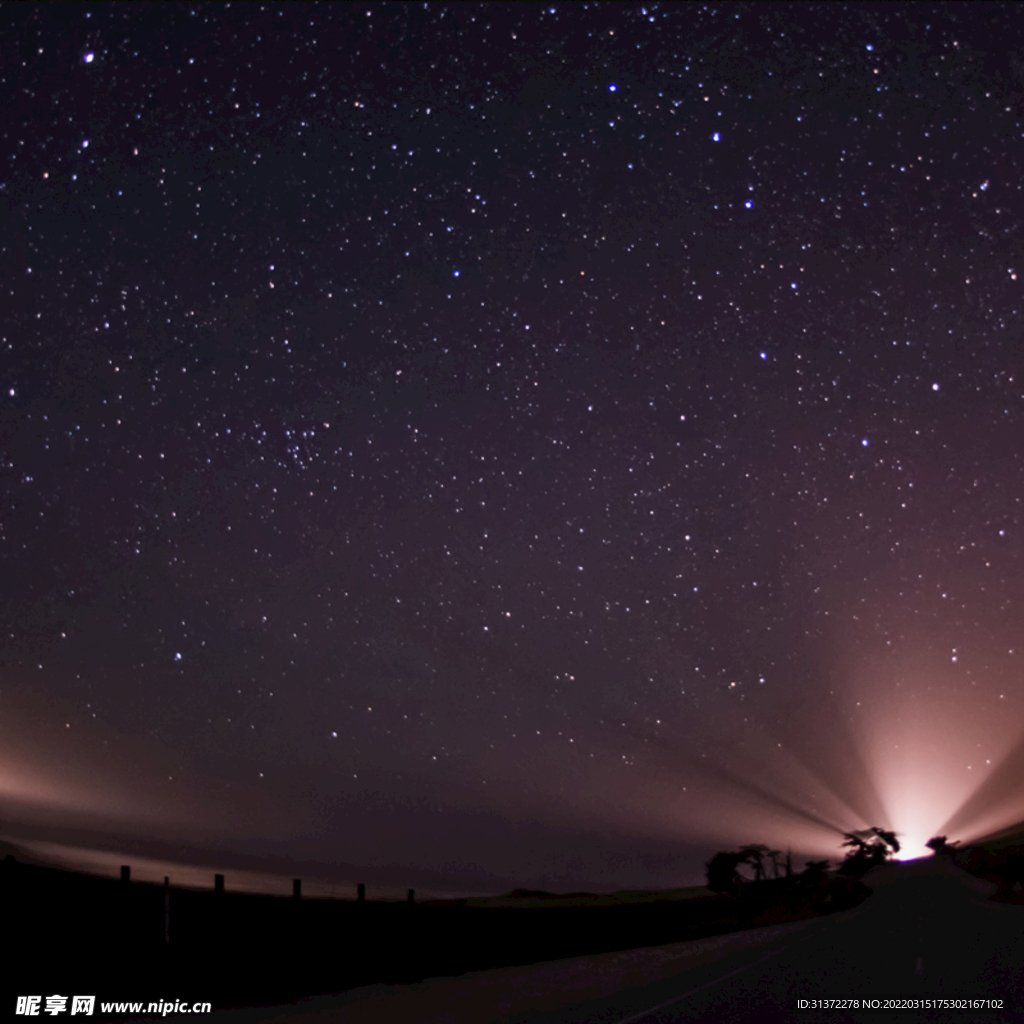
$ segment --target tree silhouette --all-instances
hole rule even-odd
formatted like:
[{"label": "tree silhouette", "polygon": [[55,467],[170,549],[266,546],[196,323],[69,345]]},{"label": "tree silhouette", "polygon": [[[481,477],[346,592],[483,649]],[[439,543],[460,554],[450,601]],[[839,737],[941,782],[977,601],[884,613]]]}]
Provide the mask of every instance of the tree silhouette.
[{"label": "tree silhouette", "polygon": [[895,832],[880,829],[876,827],[870,830],[887,845],[891,849],[892,853],[900,853],[901,847]]},{"label": "tree silhouette", "polygon": [[929,840],[926,845],[929,849],[933,850],[935,855],[952,855],[959,841],[948,842],[946,836],[936,836]]},{"label": "tree silhouette", "polygon": [[747,861],[753,866],[755,874],[755,881],[762,881],[765,876],[763,860],[764,855],[768,852],[768,847],[763,844],[748,844],[742,848],[740,852]]},{"label": "tree silhouette", "polygon": [[707,887],[715,892],[724,893],[736,893],[742,883],[742,879],[737,870],[738,864],[748,862],[748,854],[743,852],[737,853],[719,852],[706,864],[707,878]]},{"label": "tree silhouette", "polygon": [[771,860],[773,868],[773,878],[777,880],[779,877],[779,863],[778,859],[781,855],[781,850],[768,850],[765,855]]},{"label": "tree silhouette", "polygon": [[874,827],[865,830],[846,833],[842,846],[851,848],[838,870],[842,874],[854,878],[860,878],[874,867],[885,862],[901,848],[894,832]]}]

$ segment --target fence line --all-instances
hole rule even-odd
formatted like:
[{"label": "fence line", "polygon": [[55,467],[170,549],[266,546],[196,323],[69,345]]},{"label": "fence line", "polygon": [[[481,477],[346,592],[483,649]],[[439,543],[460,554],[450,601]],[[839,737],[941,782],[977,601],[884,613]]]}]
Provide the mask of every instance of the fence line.
[{"label": "fence line", "polygon": [[[219,894],[225,894],[225,875],[221,873],[214,873],[214,893]],[[302,878],[292,878],[292,899],[302,900]],[[130,865],[120,865],[120,878],[122,883],[131,884],[131,870]],[[366,883],[357,883],[356,888],[356,901],[362,903],[366,902]],[[415,903],[415,892],[414,888],[408,888],[405,903]],[[338,887],[336,883],[331,883],[331,896],[322,898],[331,899],[336,899],[335,892]],[[267,893],[256,893],[239,890],[244,895],[261,896],[274,895]],[[164,876],[164,889],[169,891],[170,885],[169,876]],[[387,902],[400,902],[397,900]]]}]

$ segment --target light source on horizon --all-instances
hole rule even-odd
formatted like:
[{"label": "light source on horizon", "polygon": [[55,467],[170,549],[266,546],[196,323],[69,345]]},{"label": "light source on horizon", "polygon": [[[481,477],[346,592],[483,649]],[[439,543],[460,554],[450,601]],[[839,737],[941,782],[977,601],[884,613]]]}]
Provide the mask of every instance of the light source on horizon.
[{"label": "light source on horizon", "polygon": [[[927,840],[923,840],[915,836],[911,838],[902,836],[897,833],[901,846],[899,853],[895,855],[894,859],[902,862],[919,859],[933,855],[933,851],[926,846]],[[932,838],[931,833],[928,838]]]},{"label": "light source on horizon", "polygon": [[[982,701],[966,702],[948,678],[949,666],[924,656],[912,663],[886,668],[876,665],[865,668],[859,689],[864,710],[857,717],[853,735],[890,828],[896,832],[902,846],[895,859],[906,861],[933,855],[926,842],[938,835],[948,835],[950,840],[964,842],[1020,821],[1024,810],[1024,796],[1015,784],[990,791],[1002,760],[1021,745],[1019,725],[1009,716],[993,715]],[[978,794],[989,789],[989,797],[978,803]]]}]

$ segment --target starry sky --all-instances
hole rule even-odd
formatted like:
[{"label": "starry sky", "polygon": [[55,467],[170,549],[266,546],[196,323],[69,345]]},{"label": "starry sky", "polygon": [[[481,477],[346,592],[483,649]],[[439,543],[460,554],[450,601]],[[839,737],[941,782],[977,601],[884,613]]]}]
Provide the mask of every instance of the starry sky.
[{"label": "starry sky", "polygon": [[497,891],[518,883],[559,889],[698,884],[713,851],[760,841],[798,856],[838,857],[843,830],[893,827],[913,850],[942,829],[959,838],[1022,819],[1022,569],[1024,32],[1014,5],[983,3],[547,3],[149,4],[2,4],[0,86],[0,811],[49,835],[146,837],[171,851],[204,846],[281,865],[315,862],[368,879]]}]

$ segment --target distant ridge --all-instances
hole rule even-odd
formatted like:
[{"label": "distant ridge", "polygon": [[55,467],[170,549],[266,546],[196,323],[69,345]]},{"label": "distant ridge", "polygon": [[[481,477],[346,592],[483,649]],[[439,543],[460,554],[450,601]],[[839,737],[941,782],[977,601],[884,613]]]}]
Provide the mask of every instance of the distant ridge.
[{"label": "distant ridge", "polygon": [[594,897],[596,894],[584,892],[575,892],[562,894],[558,894],[542,890],[532,890],[520,888],[516,888],[507,893],[503,894],[500,898],[514,899],[558,899],[588,897]]}]

